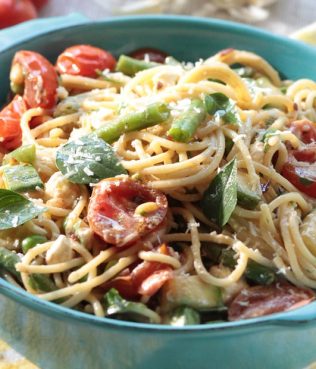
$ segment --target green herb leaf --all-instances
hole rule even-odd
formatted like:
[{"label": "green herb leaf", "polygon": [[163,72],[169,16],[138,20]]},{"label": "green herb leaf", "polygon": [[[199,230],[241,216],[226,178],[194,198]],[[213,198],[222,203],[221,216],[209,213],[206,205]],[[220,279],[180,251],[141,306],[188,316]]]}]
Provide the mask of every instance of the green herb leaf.
[{"label": "green herb leaf", "polygon": [[0,189],[0,230],[14,228],[36,217],[40,214],[47,210],[46,208],[36,205],[31,201],[19,194],[10,190]]},{"label": "green herb leaf", "polygon": [[152,310],[142,303],[137,303],[128,301],[122,298],[119,293],[116,289],[112,288],[105,295],[103,299],[106,311],[106,315],[110,316],[113,315],[119,315],[123,314],[128,316],[132,320],[155,323],[159,323],[160,321],[159,316]]},{"label": "green herb leaf", "polygon": [[120,174],[126,174],[126,171],[120,163],[112,147],[101,139],[92,134],[70,142],[61,147],[57,152],[56,159],[56,164],[61,173],[66,176],[70,182],[83,184],[96,183],[105,178],[114,177]]},{"label": "green herb leaf", "polygon": [[211,115],[216,115],[222,118],[225,123],[230,124],[238,124],[239,120],[238,115],[235,109],[235,104],[225,95],[221,93],[215,93],[205,96],[205,100],[204,100],[207,112]]},{"label": "green herb leaf", "polygon": [[229,163],[217,174],[204,194],[201,204],[204,214],[212,220],[222,227],[227,223],[237,203],[237,162],[235,158]]},{"label": "green herb leaf", "polygon": [[214,94],[206,95],[205,98],[205,104],[208,114],[213,115],[218,111],[221,110],[226,110],[228,106],[229,102],[229,98],[225,95],[221,93],[212,93]]}]

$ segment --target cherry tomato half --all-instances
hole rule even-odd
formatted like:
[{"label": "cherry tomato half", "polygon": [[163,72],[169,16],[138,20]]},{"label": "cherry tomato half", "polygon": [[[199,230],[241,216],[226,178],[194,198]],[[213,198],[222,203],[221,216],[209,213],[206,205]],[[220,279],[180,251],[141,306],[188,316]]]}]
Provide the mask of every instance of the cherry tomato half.
[{"label": "cherry tomato half", "polygon": [[299,121],[295,121],[291,122],[290,128],[292,131],[303,143],[308,144],[313,142],[316,141],[316,123],[312,122],[308,120],[297,120]]},{"label": "cherry tomato half", "polygon": [[84,76],[93,78],[97,76],[97,70],[103,70],[105,69],[114,70],[116,63],[116,61],[112,54],[102,49],[88,45],[77,45],[68,48],[61,54],[59,56],[56,63],[56,68],[60,74],[67,74]]},{"label": "cherry tomato half", "polygon": [[20,126],[20,120],[22,115],[26,112],[27,108],[24,101],[22,97],[16,96],[0,113],[0,148],[4,151],[8,151],[13,150],[21,145],[22,133]]},{"label": "cherry tomato half", "polygon": [[253,318],[297,308],[306,305],[316,298],[312,290],[305,288],[300,288],[286,284],[282,285],[267,286],[257,286],[244,289],[235,297],[228,309],[228,317],[230,321]]},{"label": "cherry tomato half", "polygon": [[57,101],[57,94],[58,80],[56,71],[49,61],[44,57],[38,53],[31,51],[20,51],[15,54],[12,64],[10,73],[11,87],[15,92],[23,93],[23,97],[28,107],[33,108],[40,107],[46,109],[52,109],[55,105]]},{"label": "cherry tomato half", "polygon": [[282,169],[282,175],[292,183],[297,189],[311,197],[316,198],[316,144],[306,145],[303,149],[297,150],[292,151],[289,156],[289,160],[284,165]]},{"label": "cherry tomato half", "polygon": [[102,289],[107,291],[111,288],[117,289],[122,296],[127,299],[137,300],[141,295],[150,297],[157,293],[160,288],[169,280],[173,277],[173,270],[169,265],[157,262],[144,261],[139,264],[130,272],[124,273],[124,275],[120,275],[113,279],[105,283],[102,287]]},{"label": "cherry tomato half", "polygon": [[[166,196],[162,193],[146,186],[127,177],[123,178],[115,178],[105,179],[100,182],[94,187],[88,210],[88,221],[93,231],[101,237],[105,242],[119,246],[130,244],[145,235],[156,229],[163,221],[166,215],[168,205]],[[135,209],[140,205],[149,202],[155,202],[157,208],[144,216],[135,214]]]},{"label": "cherry tomato half", "polygon": [[164,63],[166,58],[168,54],[160,50],[152,48],[141,48],[136,50],[129,54],[132,57],[136,59],[143,60],[147,58],[148,58],[148,61],[159,63]]},{"label": "cherry tomato half", "polygon": [[30,0],[2,0],[0,3],[0,29],[11,26],[37,17],[37,12],[33,4]]}]

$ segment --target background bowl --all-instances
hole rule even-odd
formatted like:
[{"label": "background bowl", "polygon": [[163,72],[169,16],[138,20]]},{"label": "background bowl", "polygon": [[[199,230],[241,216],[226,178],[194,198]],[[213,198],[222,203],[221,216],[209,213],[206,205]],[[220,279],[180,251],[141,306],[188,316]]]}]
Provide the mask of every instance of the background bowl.
[{"label": "background bowl", "polygon": [[[0,303],[1,313],[0,336],[20,352],[44,369],[211,369],[301,369],[316,359],[316,303],[293,311],[245,321],[179,328],[132,323],[98,318],[42,301],[0,279]],[[224,21],[168,16],[160,17],[154,16],[113,19],[92,24],[79,15],[31,22],[0,32],[0,48],[1,82],[0,100],[4,101],[9,88],[8,76],[12,57],[17,50],[28,49],[39,51],[52,60],[67,46],[80,43],[88,43],[108,49],[117,55],[131,51],[139,47],[150,46],[162,49],[181,60],[196,60],[207,57],[221,49],[231,47],[253,51],[264,57],[287,78],[307,78],[316,79],[316,50],[292,40],[273,35],[250,27]]]}]

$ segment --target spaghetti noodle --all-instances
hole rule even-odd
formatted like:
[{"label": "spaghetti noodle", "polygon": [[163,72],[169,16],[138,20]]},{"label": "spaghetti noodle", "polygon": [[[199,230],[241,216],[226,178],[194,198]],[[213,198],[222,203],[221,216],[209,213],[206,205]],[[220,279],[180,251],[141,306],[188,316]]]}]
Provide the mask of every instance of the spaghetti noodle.
[{"label": "spaghetti noodle", "polygon": [[[20,119],[21,141],[15,148],[34,147],[36,152],[32,165],[44,185],[23,192],[23,196],[31,203],[46,209],[17,227],[3,227],[0,233],[0,247],[19,257],[13,275],[0,257],[4,278],[19,284],[29,292],[41,298],[97,315],[179,325],[178,315],[189,313],[183,307],[198,311],[199,319],[195,321],[185,314],[184,324],[202,323],[210,320],[225,319],[234,319],[257,316],[284,310],[313,301],[316,284],[316,202],[315,139],[316,135],[315,110],[316,83],[310,80],[281,81],[276,70],[259,56],[249,52],[229,49],[198,63],[181,63],[167,58],[164,64],[138,60],[148,65],[134,74],[105,70],[97,75],[61,73],[58,90],[58,102],[51,106],[28,104]],[[84,164],[74,154],[60,164],[57,157],[67,145],[90,137],[96,132],[101,132],[95,142],[99,143],[113,123],[117,132],[123,129],[114,139],[105,139],[122,172],[115,176],[105,175],[96,181],[88,160],[101,161],[102,158],[86,156]],[[0,188],[11,191],[6,168],[27,166],[6,143],[6,137],[2,132],[2,166],[0,170]],[[167,113],[163,121],[131,130],[126,118],[146,113],[156,104],[164,104]],[[271,294],[273,309],[265,309],[266,298],[259,294],[255,303],[251,296],[259,285],[275,288],[276,294]],[[23,249],[23,240],[39,234],[46,240]],[[292,284],[293,305],[284,304],[284,291]],[[81,170],[84,176],[92,178],[90,184],[73,178]],[[65,171],[64,165],[76,165],[76,159],[79,169]],[[240,293],[249,295],[248,301],[239,304]],[[187,127],[192,134],[184,139],[179,136]],[[49,280],[49,287],[39,283],[42,276]],[[0,207],[3,216],[11,209]],[[194,119],[200,120],[191,131]],[[5,124],[0,112],[1,124]]]}]

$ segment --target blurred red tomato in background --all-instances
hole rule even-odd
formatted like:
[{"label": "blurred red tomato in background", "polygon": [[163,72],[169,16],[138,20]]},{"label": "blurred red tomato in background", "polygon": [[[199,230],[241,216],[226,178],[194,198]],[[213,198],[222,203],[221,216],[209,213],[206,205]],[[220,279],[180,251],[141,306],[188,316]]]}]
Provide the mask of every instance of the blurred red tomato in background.
[{"label": "blurred red tomato in background", "polygon": [[37,11],[45,5],[49,1],[47,0],[0,0],[0,29],[2,29],[37,17]]}]

